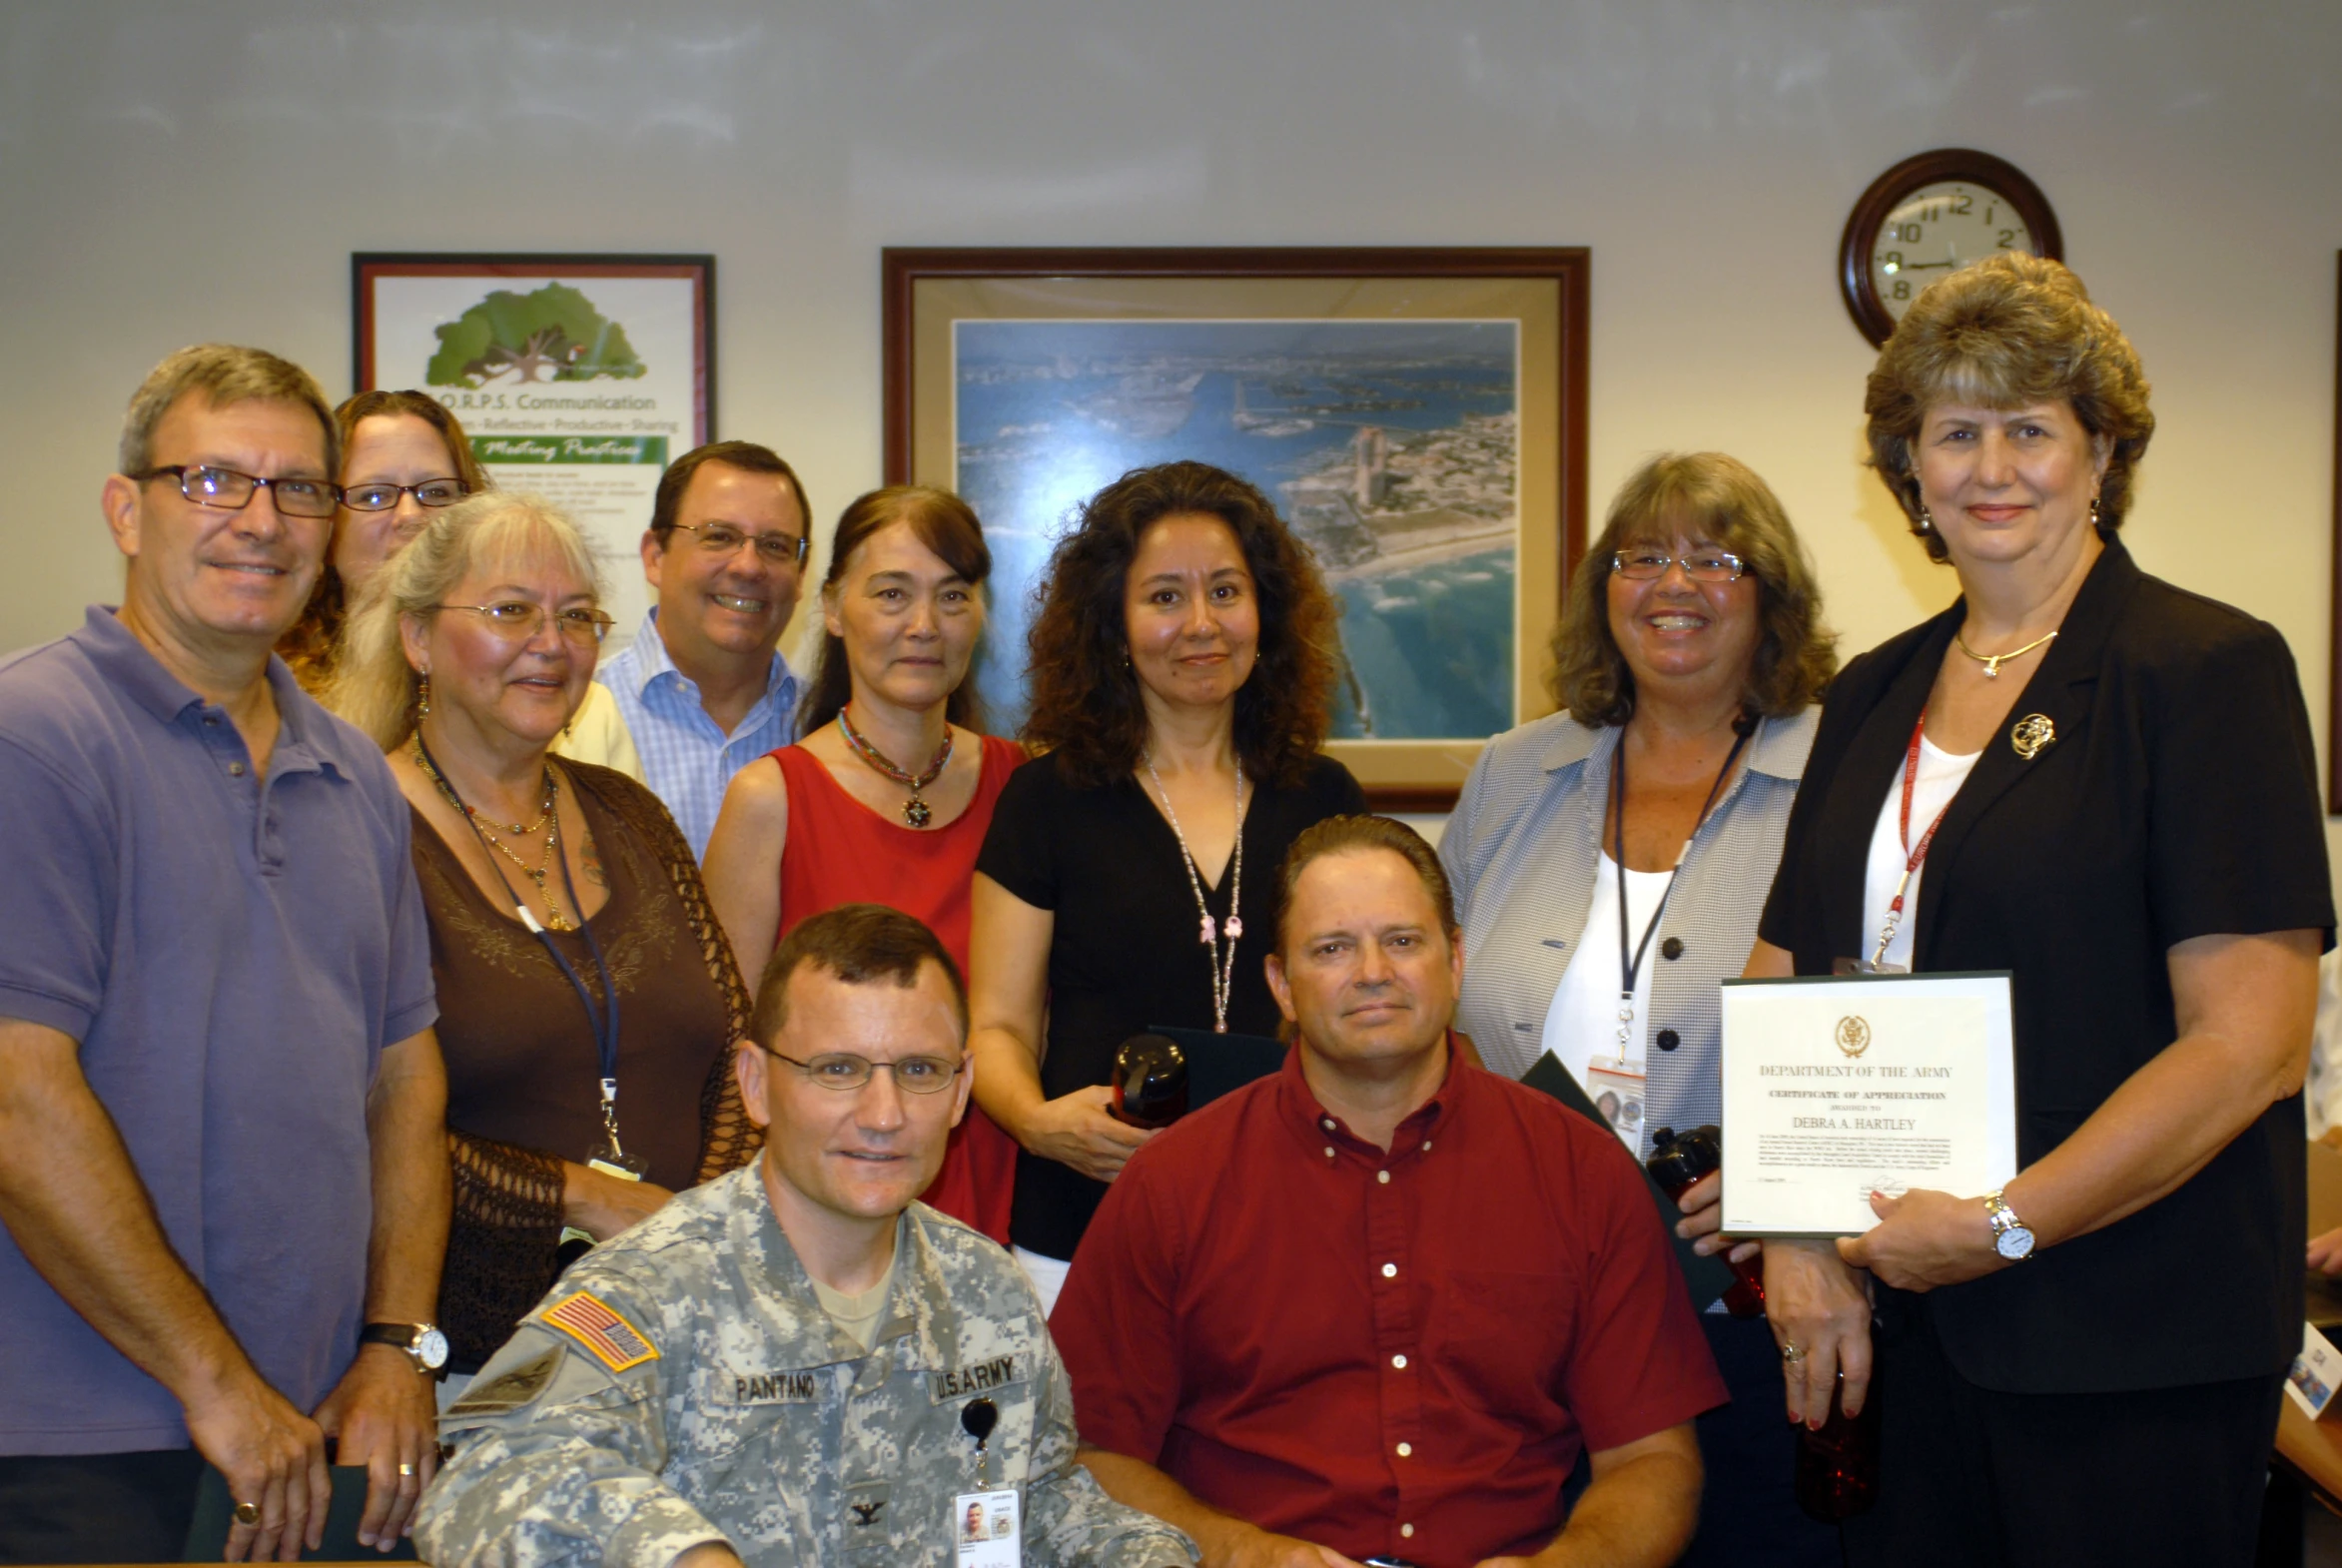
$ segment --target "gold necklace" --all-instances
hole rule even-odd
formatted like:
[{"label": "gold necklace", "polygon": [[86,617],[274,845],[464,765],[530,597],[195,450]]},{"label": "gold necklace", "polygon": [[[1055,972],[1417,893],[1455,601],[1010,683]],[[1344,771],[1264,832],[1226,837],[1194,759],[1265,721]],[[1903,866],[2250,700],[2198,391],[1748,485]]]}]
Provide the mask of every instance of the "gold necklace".
[{"label": "gold necklace", "polygon": [[557,776],[547,762],[543,771],[544,791],[538,818],[532,824],[508,826],[515,837],[531,837],[539,827],[547,830],[537,866],[531,867],[490,829],[506,826],[483,819],[476,810],[464,802],[421,744],[418,731],[412,753],[418,766],[430,777],[448,803],[469,821],[479,839],[492,850],[502,855],[534,883],[546,908],[546,929],[563,932],[578,929],[576,924],[562,914],[547,880],[558,853]]},{"label": "gold necklace", "polygon": [[1962,653],[1984,665],[1983,674],[1987,679],[1997,679],[1999,665],[2004,661],[2017,658],[2054,639],[2060,633],[2054,630],[2014,650],[1996,655],[1983,655],[1968,647],[1959,632],[1955,630],[1954,643]]}]

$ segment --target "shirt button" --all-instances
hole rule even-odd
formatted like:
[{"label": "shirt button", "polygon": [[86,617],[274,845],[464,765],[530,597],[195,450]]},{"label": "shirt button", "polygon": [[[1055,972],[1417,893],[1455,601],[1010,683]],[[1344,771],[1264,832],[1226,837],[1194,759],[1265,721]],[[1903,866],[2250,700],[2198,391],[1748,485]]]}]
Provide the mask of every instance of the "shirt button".
[{"label": "shirt button", "polygon": [[1432,1143],[1427,1140],[1421,1144],[1421,1150],[1426,1153],[1430,1152],[1432,1148]]},{"label": "shirt button", "polygon": [[246,773],[246,765],[242,761],[231,762],[228,770],[232,776],[241,777]]},{"label": "shirt button", "polygon": [[1335,1121],[1329,1117],[1321,1119],[1320,1126],[1323,1131],[1330,1133],[1335,1130]]},{"label": "shirt button", "polygon": [[1395,1452],[1401,1458],[1410,1457],[1412,1452],[1411,1444],[1402,1441],[1396,1445]]},{"label": "shirt button", "polygon": [[1680,959],[1684,951],[1684,944],[1679,938],[1671,937],[1664,940],[1661,946],[1661,956],[1670,962]]},{"label": "shirt button", "polygon": [[1395,1264],[1386,1262],[1381,1268],[1382,1275],[1386,1278],[1395,1277],[1398,1271]]},{"label": "shirt button", "polygon": [[1400,1534],[1405,1538],[1411,1538],[1414,1533],[1414,1526],[1410,1523],[1402,1523],[1400,1527]]},{"label": "shirt button", "polygon": [[1383,1184],[1387,1184],[1390,1179],[1390,1175],[1388,1171],[1377,1171],[1377,1182]]},{"label": "shirt button", "polygon": [[219,715],[215,714],[204,714],[202,721],[206,726],[216,727],[220,721]]},{"label": "shirt button", "polygon": [[1331,1160],[1335,1158],[1336,1152],[1333,1147],[1327,1146],[1324,1150],[1324,1154],[1327,1159]]},{"label": "shirt button", "polygon": [[1680,1037],[1678,1032],[1672,1029],[1661,1029],[1654,1038],[1654,1043],[1660,1050],[1672,1052],[1680,1046]]}]

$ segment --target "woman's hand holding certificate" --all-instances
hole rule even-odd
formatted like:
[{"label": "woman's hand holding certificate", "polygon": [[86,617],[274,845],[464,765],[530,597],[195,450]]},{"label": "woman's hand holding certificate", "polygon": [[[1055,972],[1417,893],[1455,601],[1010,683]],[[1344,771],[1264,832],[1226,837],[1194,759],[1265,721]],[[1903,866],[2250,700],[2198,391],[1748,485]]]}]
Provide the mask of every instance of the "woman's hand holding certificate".
[{"label": "woman's hand holding certificate", "polygon": [[1869,1270],[1887,1284],[1918,1292],[1964,1281],[2012,1265],[1996,1250],[1992,1228],[1981,1198],[1920,1188],[1900,1198],[1875,1193],[1870,1205],[1881,1222],[1860,1236],[1839,1238],[1836,1249],[1849,1265]]}]

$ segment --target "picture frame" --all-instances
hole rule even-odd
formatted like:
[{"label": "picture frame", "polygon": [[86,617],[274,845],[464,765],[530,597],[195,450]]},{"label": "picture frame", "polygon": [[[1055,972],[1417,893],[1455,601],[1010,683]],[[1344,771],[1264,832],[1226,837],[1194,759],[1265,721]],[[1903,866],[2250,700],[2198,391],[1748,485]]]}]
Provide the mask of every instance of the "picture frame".
[{"label": "picture frame", "polygon": [[[2342,328],[2338,328],[2336,371],[2334,498],[2329,616],[2329,700],[2327,814],[2342,815]],[[2337,303],[2342,306],[2342,251],[2337,252]]]},{"label": "picture frame", "polygon": [[[353,254],[353,391],[417,389],[441,400],[459,419],[476,457],[501,488],[534,491],[563,508],[604,556],[625,564],[635,559],[660,475],[673,457],[715,438],[715,259],[708,255],[372,252]],[[648,590],[638,571],[614,570],[608,610],[619,624],[613,647],[630,637],[648,608]]]},{"label": "picture frame", "polygon": [[1377,811],[1446,812],[1488,737],[1552,709],[1543,681],[1568,575],[1585,550],[1590,252],[1583,248],[1305,249],[887,249],[882,259],[886,478],[955,488],[978,508],[994,550],[993,620],[979,672],[987,699],[1008,718],[1022,713],[1023,634],[1046,555],[1084,497],[1128,467],[1184,456],[1215,462],[1259,484],[1315,550],[1343,607],[1344,689],[1328,751],[1352,769]]}]

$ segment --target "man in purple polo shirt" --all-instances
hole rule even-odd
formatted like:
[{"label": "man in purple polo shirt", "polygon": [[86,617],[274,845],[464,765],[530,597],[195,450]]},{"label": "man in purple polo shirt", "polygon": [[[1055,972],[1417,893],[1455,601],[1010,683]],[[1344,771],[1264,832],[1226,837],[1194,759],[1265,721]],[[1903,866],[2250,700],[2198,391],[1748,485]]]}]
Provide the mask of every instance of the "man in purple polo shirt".
[{"label": "man in purple polo shirt", "polygon": [[271,647],[309,597],[334,526],[337,426],[313,380],[296,366],[255,350],[204,345],[164,360],[133,399],[102,509],[128,565],[121,609],[93,607],[79,631],[0,662],[0,1562],[155,1561],[179,1557],[204,1460],[219,1467],[238,1506],[227,1555],[290,1558],[321,1537],[329,1494],[325,1440],[371,1474],[362,1541],[394,1546],[434,1463],[431,1385],[407,1344],[427,1341],[450,1200],[427,938],[409,858],[409,813],[377,748],[303,694]]}]

